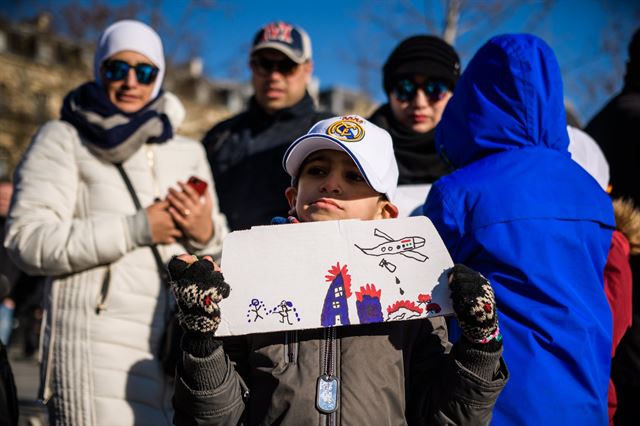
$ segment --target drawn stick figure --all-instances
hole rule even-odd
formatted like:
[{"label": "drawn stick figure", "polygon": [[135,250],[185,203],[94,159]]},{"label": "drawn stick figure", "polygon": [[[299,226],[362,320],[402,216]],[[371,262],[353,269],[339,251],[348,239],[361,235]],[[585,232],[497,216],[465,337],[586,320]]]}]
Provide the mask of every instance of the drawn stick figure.
[{"label": "drawn stick figure", "polygon": [[289,313],[293,310],[291,309],[293,304],[289,301],[283,300],[273,311],[274,313],[278,313],[281,317],[280,319],[280,323],[284,323],[286,319],[287,324],[292,325],[291,320],[290,322]]},{"label": "drawn stick figure", "polygon": [[264,319],[264,318],[260,313],[260,312],[264,307],[265,309],[264,302],[263,304],[260,300],[253,298],[255,299],[252,299],[249,306],[249,309],[247,316],[251,315],[249,313],[253,313],[254,317],[252,321],[255,322],[260,318],[260,319]]}]

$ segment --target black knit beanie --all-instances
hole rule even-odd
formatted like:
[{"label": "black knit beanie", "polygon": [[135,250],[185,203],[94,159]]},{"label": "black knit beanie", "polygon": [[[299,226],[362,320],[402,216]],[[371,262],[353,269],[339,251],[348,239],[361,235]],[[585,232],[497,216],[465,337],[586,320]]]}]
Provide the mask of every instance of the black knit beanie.
[{"label": "black knit beanie", "polygon": [[383,85],[386,93],[390,92],[398,78],[415,74],[419,74],[442,79],[450,84],[452,89],[460,74],[460,59],[453,47],[443,40],[435,36],[427,35],[417,35],[406,39],[399,44],[390,55],[383,68]]}]

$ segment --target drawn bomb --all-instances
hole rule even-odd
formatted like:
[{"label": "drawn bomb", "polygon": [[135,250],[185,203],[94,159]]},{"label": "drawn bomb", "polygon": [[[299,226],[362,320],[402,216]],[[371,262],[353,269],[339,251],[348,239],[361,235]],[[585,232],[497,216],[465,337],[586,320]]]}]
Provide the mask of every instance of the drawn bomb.
[{"label": "drawn bomb", "polygon": [[377,228],[374,231],[374,236],[380,237],[388,241],[371,248],[362,248],[355,244],[353,244],[366,255],[375,256],[394,255],[398,254],[424,263],[429,257],[415,250],[424,246],[425,244],[425,238],[417,236],[409,236],[396,240]]}]

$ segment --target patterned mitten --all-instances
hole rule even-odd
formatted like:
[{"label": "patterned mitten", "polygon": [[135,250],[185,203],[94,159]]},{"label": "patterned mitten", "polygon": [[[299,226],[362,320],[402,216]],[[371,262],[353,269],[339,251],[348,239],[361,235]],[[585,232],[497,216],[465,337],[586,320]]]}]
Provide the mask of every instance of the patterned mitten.
[{"label": "patterned mitten", "polygon": [[171,287],[178,305],[178,320],[185,333],[182,340],[183,349],[195,356],[204,357],[212,353],[215,348],[219,346],[219,342],[214,339],[214,335],[220,322],[220,311],[218,303],[229,295],[230,287],[224,280],[222,273],[215,271],[212,262],[205,260],[198,260],[190,265],[175,256],[170,262],[168,267],[171,278]]},{"label": "patterned mitten", "polygon": [[[479,344],[486,344],[490,342],[501,342],[501,336],[499,331],[496,307],[495,296],[490,282],[479,273],[461,264],[456,264],[449,273],[449,284],[454,309],[464,336],[472,342]],[[495,346],[495,343],[490,346]]]}]

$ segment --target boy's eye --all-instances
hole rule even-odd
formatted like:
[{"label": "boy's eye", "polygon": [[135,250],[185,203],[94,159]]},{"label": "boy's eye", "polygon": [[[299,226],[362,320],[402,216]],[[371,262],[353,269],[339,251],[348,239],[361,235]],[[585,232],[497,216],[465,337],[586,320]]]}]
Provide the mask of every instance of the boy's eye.
[{"label": "boy's eye", "polygon": [[314,176],[322,175],[326,174],[326,172],[322,167],[316,166],[311,166],[307,168],[306,173],[306,174]]},{"label": "boy's eye", "polygon": [[346,176],[348,180],[358,182],[363,182],[364,180],[363,176],[358,172],[352,171],[354,172],[347,172]]}]

